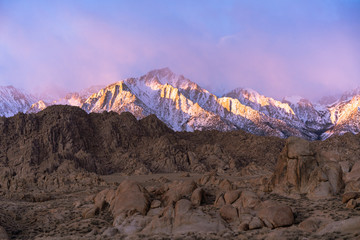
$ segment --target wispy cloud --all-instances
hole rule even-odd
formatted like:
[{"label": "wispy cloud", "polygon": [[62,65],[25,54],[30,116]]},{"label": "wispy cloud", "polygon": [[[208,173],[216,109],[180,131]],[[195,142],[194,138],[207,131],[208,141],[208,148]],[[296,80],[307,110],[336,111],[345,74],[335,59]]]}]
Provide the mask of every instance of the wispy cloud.
[{"label": "wispy cloud", "polygon": [[118,1],[63,1],[0,1],[0,85],[10,84],[32,90],[46,89],[53,85],[57,88],[75,89],[101,83],[111,83],[125,77],[141,75],[152,69],[167,66],[177,73],[182,74],[203,86],[211,88],[218,93],[220,89],[229,90],[236,87],[251,87],[265,94],[278,97],[285,95],[300,95],[311,97],[344,91],[359,84],[360,71],[358,67],[360,60],[360,20],[356,10],[360,10],[360,2],[355,0],[333,1],[285,1],[279,0],[265,1]]}]

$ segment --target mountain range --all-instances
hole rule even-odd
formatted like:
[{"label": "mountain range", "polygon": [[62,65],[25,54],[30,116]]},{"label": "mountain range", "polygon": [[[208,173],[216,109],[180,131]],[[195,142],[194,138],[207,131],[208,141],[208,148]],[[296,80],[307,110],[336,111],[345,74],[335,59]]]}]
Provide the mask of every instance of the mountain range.
[{"label": "mountain range", "polygon": [[125,79],[107,86],[94,86],[79,92],[69,93],[64,97],[54,101],[47,98],[35,97],[11,86],[0,87],[0,116],[10,117],[19,112],[26,113],[36,113],[52,105],[68,105],[77,106],[89,113],[94,112],[113,111],[119,113],[127,111],[132,113],[137,119],[141,119],[149,115],[154,114],[171,128],[176,131],[214,130],[227,131],[241,129],[254,134],[275,136],[283,138],[291,136],[296,136],[311,140],[323,140],[333,135],[341,135],[348,132],[355,133],[360,132],[360,88],[354,90],[337,97],[326,97],[317,102],[313,102],[301,97],[286,97],[280,101],[260,94],[252,89],[240,88],[234,89],[221,97],[217,96],[181,75],[174,74],[168,67],[151,71],[141,77]]}]

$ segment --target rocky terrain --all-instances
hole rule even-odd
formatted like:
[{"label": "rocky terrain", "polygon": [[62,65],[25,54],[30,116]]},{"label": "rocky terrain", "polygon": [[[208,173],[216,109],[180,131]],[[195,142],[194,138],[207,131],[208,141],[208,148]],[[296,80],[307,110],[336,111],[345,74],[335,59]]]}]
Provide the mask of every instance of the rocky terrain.
[{"label": "rocky terrain", "polygon": [[185,77],[174,73],[168,67],[151,71],[142,76],[124,79],[106,86],[94,86],[78,92],[73,92],[57,98],[48,94],[36,98],[12,87],[0,87],[0,116],[12,116],[19,112],[35,113],[53,105],[63,104],[80,107],[88,113],[94,112],[113,111],[118,113],[131,112],[138,120],[153,114],[174,131],[216,130],[223,131],[243,130],[257,135],[276,136],[282,138],[286,138],[290,136],[297,136],[309,140],[324,140],[333,135],[341,135],[348,132],[356,134],[360,131],[359,119],[360,99],[360,88],[347,92],[342,95],[322,98],[318,103],[301,97],[286,97],[280,100],[262,95],[252,89],[242,88],[235,89],[221,96],[217,96]]},{"label": "rocky terrain", "polygon": [[347,134],[331,137],[324,141],[309,142],[301,138],[291,137],[287,139],[254,135],[240,130],[227,132],[213,131],[175,132],[153,114],[139,120],[128,112],[118,114],[114,112],[88,113],[78,107],[64,106],[51,106],[36,114],[18,114],[10,118],[0,117],[0,239],[359,239],[360,232],[360,135]]}]

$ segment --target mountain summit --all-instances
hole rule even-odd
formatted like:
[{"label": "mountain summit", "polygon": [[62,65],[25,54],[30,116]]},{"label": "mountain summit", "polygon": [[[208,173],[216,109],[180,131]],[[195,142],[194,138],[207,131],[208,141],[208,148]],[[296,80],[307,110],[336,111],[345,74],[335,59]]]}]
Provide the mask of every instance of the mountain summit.
[{"label": "mountain summit", "polygon": [[258,135],[269,135],[284,138],[291,136],[298,136],[310,140],[323,140],[334,134],[343,134],[347,132],[358,133],[360,129],[359,111],[360,107],[360,89],[348,92],[336,99],[324,99],[317,104],[301,97],[287,97],[280,101],[260,94],[254,90],[246,88],[238,88],[229,92],[222,97],[218,97],[182,75],[175,74],[168,68],[153,70],[142,76],[133,78],[128,78],[106,86],[94,86],[77,93],[70,93],[58,100],[49,102],[43,99],[38,101],[33,97],[12,87],[0,87],[0,115],[11,116],[19,112],[35,113],[44,109],[49,106],[61,104],[77,106],[89,113],[94,112],[113,111],[118,113],[125,112],[130,112],[138,119],[154,114],[172,129],[178,131],[211,130],[229,131],[239,129]]},{"label": "mountain summit", "polygon": [[0,116],[4,116],[7,117],[12,116],[18,113],[19,112],[26,112],[36,100],[37,99],[33,96],[24,92],[24,91],[14,88],[16,87],[10,86],[3,86],[5,87],[0,86]]}]

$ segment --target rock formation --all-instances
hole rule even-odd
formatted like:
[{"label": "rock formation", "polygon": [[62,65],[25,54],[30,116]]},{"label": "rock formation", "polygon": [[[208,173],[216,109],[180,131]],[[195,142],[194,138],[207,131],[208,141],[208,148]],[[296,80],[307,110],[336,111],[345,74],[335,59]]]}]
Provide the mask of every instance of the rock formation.
[{"label": "rock formation", "polygon": [[[96,113],[88,114],[77,107],[63,106],[50,106],[40,113],[27,115],[19,114],[10,118],[0,118],[0,181],[0,190],[22,191],[24,187],[30,188],[34,185],[38,187],[54,178],[56,171],[68,171],[75,175],[76,170],[105,174],[110,174],[114,172],[121,172],[129,174],[153,173],[182,171],[201,172],[217,169],[219,171],[236,170],[250,162],[257,163],[261,166],[274,167],[277,156],[283,145],[283,140],[272,137],[259,137],[239,131],[225,133],[214,131],[190,133],[182,132],[174,132],[153,115],[138,121],[131,113],[118,114],[113,112],[97,114]],[[263,161],[265,151],[267,161]],[[44,181],[42,176],[47,176]]]},{"label": "rock formation", "polygon": [[272,137],[259,137],[240,131],[227,132],[209,131],[189,133],[172,131],[153,114],[139,121],[130,113],[94,113],[88,114],[79,108],[66,106],[52,106],[37,114],[19,114],[11,118],[0,118],[0,238],[23,239],[196,239],[356,239],[360,233],[358,226],[360,214],[359,167],[360,144],[359,135],[347,134],[330,138],[325,141],[310,142],[294,137],[284,140]]},{"label": "rock formation", "polygon": [[[106,189],[97,194],[94,198],[94,206],[86,211],[99,214],[103,211],[110,211],[113,217],[113,225],[119,233],[125,233],[132,234],[139,233],[151,236],[160,233],[167,235],[178,234],[183,234],[191,232],[204,233],[217,233],[221,231],[231,231],[239,229],[246,225],[248,229],[259,229],[264,227],[275,228],[289,226],[294,223],[294,216],[291,208],[285,205],[281,205],[276,202],[270,201],[266,201],[262,202],[260,198],[256,193],[246,190],[240,190],[236,184],[215,175],[205,175],[196,182],[190,180],[188,181],[172,182],[156,187],[152,187],[147,190],[137,183],[125,180],[118,186],[117,190],[110,189]],[[225,195],[226,203],[221,206],[217,204],[216,196],[220,194]],[[202,195],[208,196],[207,200],[194,202],[187,200]],[[225,181],[232,188],[223,188]],[[237,190],[230,190],[233,188],[237,188]],[[84,218],[88,217],[85,213]]]},{"label": "rock formation", "polygon": [[342,170],[337,160],[329,157],[329,156],[315,151],[313,146],[306,140],[294,137],[291,137],[287,139],[285,147],[280,155],[275,171],[270,182],[270,186],[275,192],[295,197],[300,197],[300,194],[305,194],[310,198],[318,199],[321,198],[328,198],[339,194],[343,189],[344,183],[342,177]]}]

